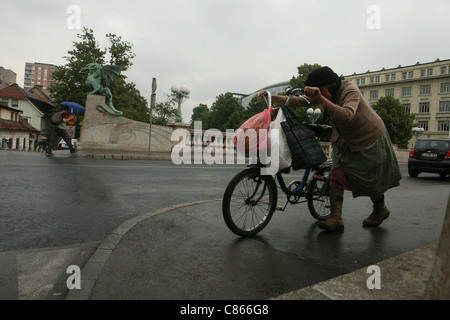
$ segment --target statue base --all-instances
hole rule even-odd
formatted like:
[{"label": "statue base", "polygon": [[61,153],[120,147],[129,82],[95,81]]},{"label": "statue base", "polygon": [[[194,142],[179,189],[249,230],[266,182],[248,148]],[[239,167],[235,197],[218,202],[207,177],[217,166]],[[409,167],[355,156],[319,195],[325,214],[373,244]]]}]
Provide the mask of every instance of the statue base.
[{"label": "statue base", "polygon": [[[149,142],[150,124],[132,120],[121,116],[110,115],[106,112],[100,112],[97,108],[98,105],[105,105],[106,97],[99,95],[88,95],[86,101],[85,107],[86,109],[84,118],[81,125],[80,141],[77,146],[81,149],[90,150],[112,150],[148,152],[149,146]],[[151,151],[162,152],[170,152],[172,147],[171,136],[173,129],[168,127],[152,125],[151,139]]]}]

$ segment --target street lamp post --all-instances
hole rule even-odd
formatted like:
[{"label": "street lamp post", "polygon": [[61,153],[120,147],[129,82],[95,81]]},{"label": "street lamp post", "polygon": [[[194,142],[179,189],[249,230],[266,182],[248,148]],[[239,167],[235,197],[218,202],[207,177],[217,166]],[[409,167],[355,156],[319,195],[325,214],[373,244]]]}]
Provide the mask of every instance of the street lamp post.
[{"label": "street lamp post", "polygon": [[315,124],[315,123],[318,119],[321,113],[321,110],[318,108],[313,110],[312,108],[309,108],[307,111],[308,118],[311,124]]},{"label": "street lamp post", "polygon": [[424,128],[420,127],[415,127],[413,128],[412,129],[412,130],[415,135],[416,139],[416,144],[419,139],[420,135],[424,132]]},{"label": "street lamp post", "polygon": [[182,105],[183,100],[188,98],[190,93],[190,89],[182,85],[180,86],[176,85],[172,85],[171,90],[177,101],[178,105],[178,110],[176,118],[176,122],[182,122],[181,103]]}]

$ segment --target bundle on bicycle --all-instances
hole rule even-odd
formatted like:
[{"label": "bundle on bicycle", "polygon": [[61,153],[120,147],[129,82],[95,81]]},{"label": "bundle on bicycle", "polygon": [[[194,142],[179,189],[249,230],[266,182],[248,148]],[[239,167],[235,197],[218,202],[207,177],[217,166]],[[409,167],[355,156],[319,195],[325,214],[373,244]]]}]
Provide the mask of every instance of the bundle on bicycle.
[{"label": "bundle on bicycle", "polygon": [[[249,165],[247,169],[240,172],[231,180],[226,189],[223,197],[222,208],[224,220],[231,231],[240,236],[253,236],[265,228],[269,222],[275,210],[284,210],[288,204],[307,203],[310,214],[317,220],[325,220],[330,213],[330,198],[327,180],[331,170],[331,166],[316,137],[324,131],[331,131],[331,126],[302,123],[284,106],[275,110],[272,106],[271,93],[266,91],[268,107],[264,112],[250,119],[237,131],[235,141],[238,151],[244,152],[248,157],[249,153],[248,144],[252,143],[245,134],[245,128],[260,130],[264,132],[252,136],[259,139],[253,144],[266,151],[261,154],[266,155],[269,148],[273,157],[274,152],[273,148],[277,148],[276,159],[272,157],[270,166],[276,165],[277,169],[274,174],[268,174],[266,159],[257,159],[256,163]],[[290,169],[295,170],[304,169],[303,177],[286,184],[282,173],[289,173]],[[278,206],[278,187],[286,196],[285,206]],[[301,88],[287,91],[288,95],[294,94],[300,96],[303,92]],[[246,127],[249,123],[254,127]],[[245,146],[239,145],[239,141]]]}]

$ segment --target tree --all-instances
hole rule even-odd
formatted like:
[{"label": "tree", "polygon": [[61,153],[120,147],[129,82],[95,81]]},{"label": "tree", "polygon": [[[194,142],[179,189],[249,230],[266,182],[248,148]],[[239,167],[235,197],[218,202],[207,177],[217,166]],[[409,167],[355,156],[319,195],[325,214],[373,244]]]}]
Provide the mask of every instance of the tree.
[{"label": "tree", "polygon": [[191,128],[194,128],[194,122],[197,121],[201,121],[202,123],[202,127],[205,131],[206,130],[210,128],[209,123],[210,116],[210,112],[206,104],[199,104],[198,106],[194,108],[191,117]]},{"label": "tree", "polygon": [[243,119],[247,119],[261,112],[268,107],[266,103],[266,102],[257,95],[252,98],[252,99],[247,107],[244,111],[243,114]]},{"label": "tree", "polygon": [[408,142],[413,136],[412,129],[415,116],[416,115],[407,113],[404,107],[399,100],[394,98],[391,96],[386,96],[379,99],[373,107],[374,109],[383,120],[390,137],[393,144],[397,144],[399,148],[406,149],[408,148]]},{"label": "tree", "polygon": [[79,34],[77,35],[81,42],[73,42],[74,48],[68,52],[68,56],[64,56],[68,63],[63,66],[58,66],[52,74],[52,76],[55,82],[49,89],[53,96],[55,102],[60,103],[66,101],[76,102],[82,105],[84,105],[89,88],[85,85],[85,80],[87,76],[86,72],[81,69],[88,64],[93,62],[104,65],[105,59],[104,57],[106,52],[98,47],[93,33],[92,29],[83,28],[83,34]]},{"label": "tree", "polygon": [[210,120],[209,127],[212,128],[218,129],[223,132],[227,129],[237,129],[242,124],[243,120],[242,114],[244,109],[238,102],[238,100],[234,97],[232,93],[228,92],[218,96],[212,106],[210,112]]},{"label": "tree", "polygon": [[[86,96],[92,89],[88,87],[85,83],[88,73],[81,69],[86,65],[93,62],[104,65],[107,58],[107,54],[109,54],[108,64],[114,64],[124,67],[124,72],[133,65],[132,60],[135,56],[132,51],[132,46],[129,42],[123,41],[121,37],[110,33],[106,35],[110,43],[110,47],[105,49],[99,47],[95,38],[93,30],[83,27],[83,34],[78,34],[79,42],[73,42],[73,49],[68,51],[68,55],[63,57],[68,61],[66,65],[60,66],[51,74],[56,83],[49,88],[56,103],[67,101],[75,102],[84,105],[86,100]],[[131,119],[145,122],[149,122],[149,113],[147,107],[148,104],[145,98],[141,96],[134,83],[127,83],[125,75],[121,74],[118,78],[117,76],[109,87],[114,98],[114,105],[118,110],[122,111],[124,116]],[[78,115],[79,120],[82,120],[83,115]]]},{"label": "tree", "polygon": [[166,95],[167,98],[165,102],[160,103],[156,103],[153,116],[152,123],[158,125],[165,125],[169,122],[173,122],[177,116],[178,112],[177,108],[175,107],[176,103],[174,97],[170,95]]},{"label": "tree", "polygon": [[[306,64],[306,63],[298,67],[297,66],[298,77],[293,76],[290,81],[290,86],[293,88],[305,88],[305,83],[309,75],[312,71],[323,66],[317,64]],[[292,110],[296,116],[303,121],[307,121],[307,111],[306,113],[307,108],[297,108]],[[317,124],[323,124],[323,116],[318,119]],[[321,106],[320,108],[323,115],[323,109]],[[324,140],[328,139],[324,137],[320,138]],[[310,106],[313,107],[315,106]]]},{"label": "tree", "polygon": [[298,67],[297,68],[298,74],[297,78],[293,76],[290,81],[290,86],[293,88],[301,88],[305,87],[305,83],[307,79],[307,78],[312,71],[321,67],[321,65],[317,64],[313,64],[313,65],[304,63],[306,64],[304,64]]}]

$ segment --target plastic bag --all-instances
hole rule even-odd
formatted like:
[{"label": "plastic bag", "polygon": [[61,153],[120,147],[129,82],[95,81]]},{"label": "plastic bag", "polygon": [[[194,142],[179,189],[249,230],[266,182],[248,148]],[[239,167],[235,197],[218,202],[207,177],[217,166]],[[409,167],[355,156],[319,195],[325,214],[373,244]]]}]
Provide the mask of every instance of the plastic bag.
[{"label": "plastic bag", "polygon": [[[279,149],[278,167],[278,171],[280,171],[291,166],[292,160],[291,152],[288,145],[286,136],[282,128],[281,123],[287,121],[285,116],[281,109],[278,112],[277,116],[274,121],[270,124],[270,128],[268,142],[270,148],[274,148],[274,147]],[[272,139],[272,130],[277,129],[279,133],[278,135],[278,139]]]},{"label": "plastic bag", "polygon": [[235,133],[234,143],[237,147],[238,151],[244,150],[247,156],[249,152],[255,153],[259,150],[267,150],[268,134],[269,130],[272,119],[272,113],[273,107],[271,107],[264,110],[264,111],[253,116],[244,122]]}]

